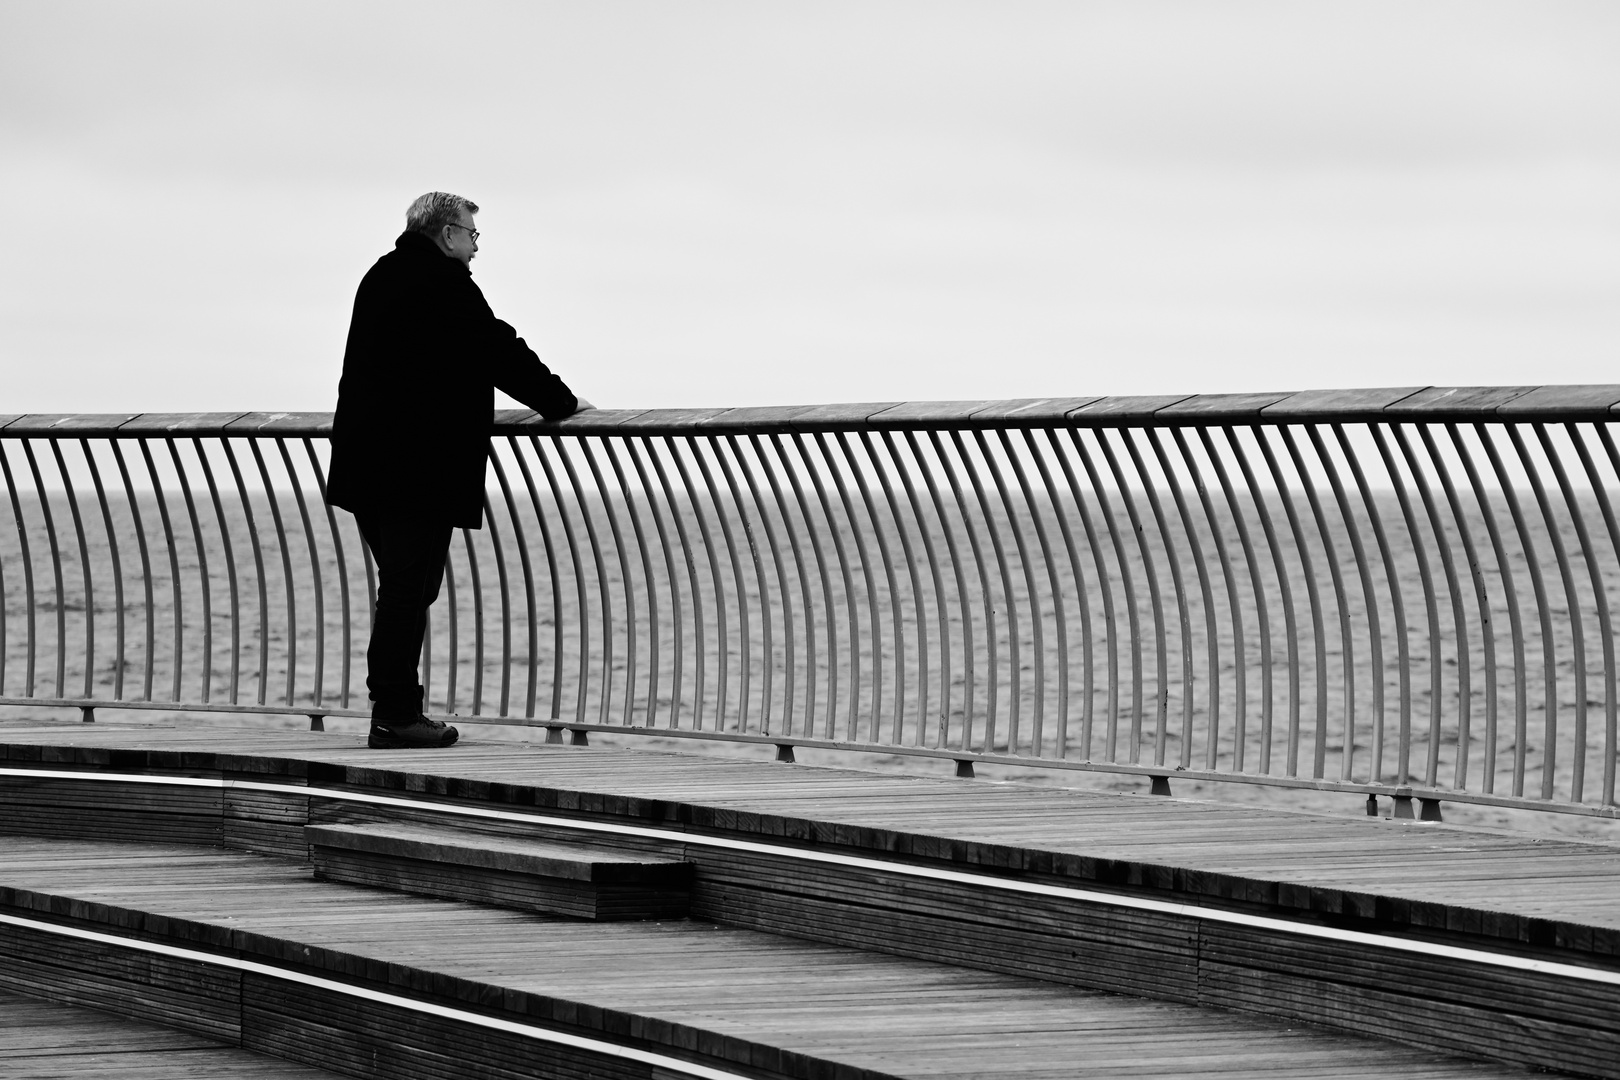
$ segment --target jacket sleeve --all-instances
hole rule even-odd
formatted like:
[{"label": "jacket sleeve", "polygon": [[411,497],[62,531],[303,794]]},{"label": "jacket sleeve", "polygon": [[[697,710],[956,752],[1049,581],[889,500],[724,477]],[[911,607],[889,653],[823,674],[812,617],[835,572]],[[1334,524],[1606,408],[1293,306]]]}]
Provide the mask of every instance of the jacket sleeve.
[{"label": "jacket sleeve", "polygon": [[561,419],[576,413],[579,401],[563,380],[551,371],[510,325],[495,318],[491,330],[491,376],[495,386],[548,419]]}]

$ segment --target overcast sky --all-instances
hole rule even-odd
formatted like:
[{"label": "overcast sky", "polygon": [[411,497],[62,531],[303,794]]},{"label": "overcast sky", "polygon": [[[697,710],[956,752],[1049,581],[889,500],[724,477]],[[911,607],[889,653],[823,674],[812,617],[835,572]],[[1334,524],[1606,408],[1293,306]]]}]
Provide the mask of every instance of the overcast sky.
[{"label": "overcast sky", "polygon": [[494,307],[580,392],[600,405],[629,407],[1287,389],[1371,385],[1620,382],[1620,4],[1444,2],[876,2],[184,3],[0,2],[0,192],[11,209],[0,279],[0,411],[331,409],[355,283],[401,230],[405,206],[426,189],[457,191],[482,205],[476,277]]}]

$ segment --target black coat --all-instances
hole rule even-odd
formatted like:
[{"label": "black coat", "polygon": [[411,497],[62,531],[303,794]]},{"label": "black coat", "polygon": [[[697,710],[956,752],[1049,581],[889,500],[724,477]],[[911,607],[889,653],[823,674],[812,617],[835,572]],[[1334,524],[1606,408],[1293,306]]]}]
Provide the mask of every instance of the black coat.
[{"label": "black coat", "polygon": [[426,236],[408,231],[364,276],[355,299],[333,425],[328,502],[354,512],[397,513],[467,528],[481,528],[485,471],[497,387],[551,420],[576,412],[577,397],[554,375],[508,324],[496,318],[466,266],[445,254]]}]

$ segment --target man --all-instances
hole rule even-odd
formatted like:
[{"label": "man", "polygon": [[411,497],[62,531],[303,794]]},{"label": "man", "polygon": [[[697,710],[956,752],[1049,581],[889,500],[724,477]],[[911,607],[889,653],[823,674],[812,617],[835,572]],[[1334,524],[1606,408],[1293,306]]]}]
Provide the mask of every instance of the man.
[{"label": "man", "polygon": [[482,527],[485,470],[496,386],[549,419],[560,419],[586,407],[506,323],[496,318],[469,272],[480,234],[473,224],[477,205],[452,193],[432,192],[419,197],[407,211],[406,230],[365,275],[355,298],[333,426],[328,502],[352,512],[379,570],[377,603],[367,657],[372,714],[369,745],[374,748],[445,747],[457,741],[457,729],[424,716],[418,663],[429,607],[438,595],[453,529]]}]

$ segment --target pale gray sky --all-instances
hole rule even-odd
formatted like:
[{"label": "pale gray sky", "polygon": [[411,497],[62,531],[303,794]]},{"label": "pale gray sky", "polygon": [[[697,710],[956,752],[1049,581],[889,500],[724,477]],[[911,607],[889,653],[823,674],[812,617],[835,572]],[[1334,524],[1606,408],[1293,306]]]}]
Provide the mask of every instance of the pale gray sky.
[{"label": "pale gray sky", "polygon": [[14,209],[0,275],[0,412],[331,408],[354,284],[397,235],[410,199],[438,187],[482,204],[476,276],[494,306],[580,391],[604,407],[1282,389],[1326,386],[1620,381],[1620,6],[1610,2],[1153,2],[900,2],[192,3],[0,2],[0,192]]}]

